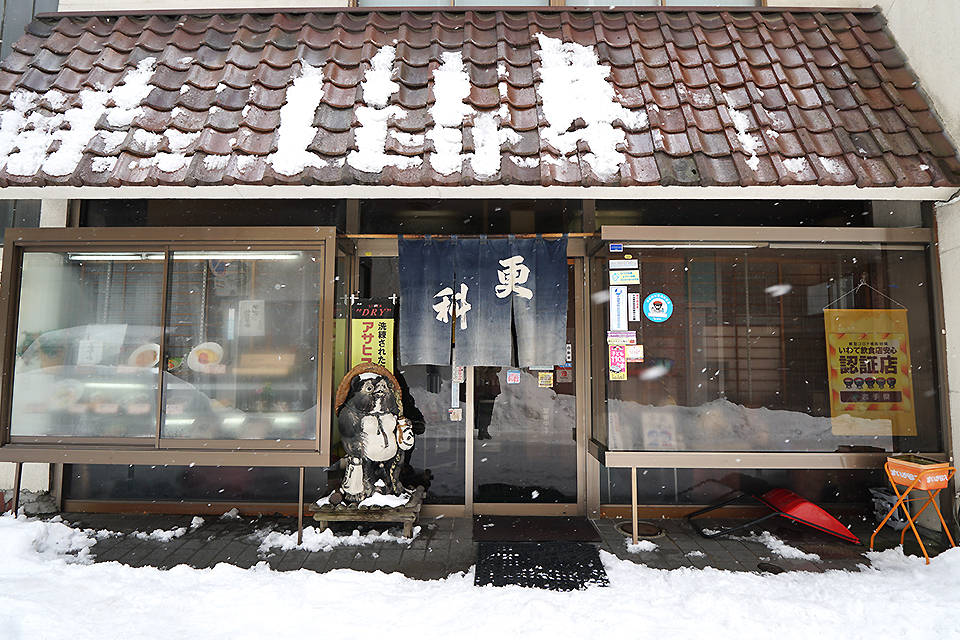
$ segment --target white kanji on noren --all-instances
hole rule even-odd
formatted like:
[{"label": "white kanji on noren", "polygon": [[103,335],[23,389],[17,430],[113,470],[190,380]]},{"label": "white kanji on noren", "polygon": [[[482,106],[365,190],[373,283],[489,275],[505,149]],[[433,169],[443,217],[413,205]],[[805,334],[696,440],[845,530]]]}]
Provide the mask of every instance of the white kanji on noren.
[{"label": "white kanji on noren", "polygon": [[530,289],[519,285],[526,283],[530,274],[530,269],[523,262],[523,256],[515,256],[498,262],[505,268],[498,272],[498,277],[501,284],[496,286],[495,292],[498,298],[504,298],[513,293],[525,299],[532,299],[533,293]]},{"label": "white kanji on noren", "polygon": [[460,319],[460,328],[465,330],[467,327],[466,314],[473,306],[467,302],[467,297],[469,288],[466,284],[461,283],[459,293],[454,294],[453,289],[447,286],[433,297],[443,299],[432,307],[437,312],[436,319],[445,323],[449,323],[455,312],[456,317]]},{"label": "white kanji on noren", "polygon": [[436,319],[447,324],[450,320],[450,317],[453,311],[453,303],[450,298],[454,291],[449,287],[444,288],[433,297],[442,297],[442,300],[433,306],[433,310],[437,312]]},{"label": "white kanji on noren", "polygon": [[455,297],[457,305],[456,312],[457,316],[460,320],[460,328],[464,330],[467,328],[466,313],[473,307],[467,301],[467,295],[469,288],[466,284],[461,283],[460,287],[460,291]]}]

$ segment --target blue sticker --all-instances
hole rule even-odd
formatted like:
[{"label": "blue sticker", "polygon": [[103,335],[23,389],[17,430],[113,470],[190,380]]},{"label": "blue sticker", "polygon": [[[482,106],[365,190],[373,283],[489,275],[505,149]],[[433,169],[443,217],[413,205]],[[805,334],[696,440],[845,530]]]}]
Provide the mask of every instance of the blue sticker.
[{"label": "blue sticker", "polygon": [[673,310],[673,302],[668,296],[662,293],[652,293],[645,298],[642,306],[644,315],[652,322],[664,322],[672,316]]},{"label": "blue sticker", "polygon": [[622,243],[611,243],[609,246],[609,251],[612,252],[623,252],[624,248]]}]

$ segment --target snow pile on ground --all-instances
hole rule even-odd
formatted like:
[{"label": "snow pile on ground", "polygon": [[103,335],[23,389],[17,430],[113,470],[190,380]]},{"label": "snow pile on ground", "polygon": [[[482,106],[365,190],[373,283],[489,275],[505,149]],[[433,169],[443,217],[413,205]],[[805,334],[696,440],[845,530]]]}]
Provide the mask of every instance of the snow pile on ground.
[{"label": "snow pile on ground", "polygon": [[[205,521],[199,517],[194,517],[189,527],[180,527],[170,530],[165,530],[157,529],[150,533],[140,532],[135,532],[130,535],[142,540],[153,540],[161,542],[168,542],[171,540],[182,536],[189,531],[193,531],[201,526]],[[100,537],[98,532],[97,538]],[[108,534],[113,532],[105,532]],[[85,532],[90,534],[90,531]]]},{"label": "snow pile on ground", "polygon": [[45,521],[31,519],[21,516],[15,519],[12,515],[6,514],[0,518],[0,575],[5,574],[8,568],[25,568],[30,565],[51,561],[63,563],[92,563],[93,559],[89,550],[97,541],[89,533],[71,528],[58,517]]},{"label": "snow pile on ground", "polygon": [[397,638],[475,638],[518,637],[553,640],[601,633],[611,637],[649,636],[663,638],[734,637],[740,640],[919,639],[955,637],[960,623],[960,549],[949,550],[925,566],[923,558],[905,557],[897,550],[871,554],[872,568],[851,572],[760,574],[691,569],[668,571],[651,569],[601,553],[611,586],[564,593],[514,587],[474,587],[472,571],[435,581],[411,580],[401,575],[340,570],[319,574],[310,571],[276,572],[263,563],[248,571],[227,564],[200,571],[182,565],[169,570],[129,567],[115,563],[77,564],[93,539],[58,522],[0,516],[0,638],[14,640],[63,640],[225,638],[241,640],[304,635],[321,628],[324,637],[379,637],[387,627]]},{"label": "snow pile on ground", "polygon": [[380,533],[374,530],[362,535],[357,529],[349,536],[336,536],[328,527],[321,530],[316,527],[309,526],[303,529],[303,540],[301,544],[297,545],[297,534],[265,530],[258,532],[262,539],[259,549],[260,553],[266,554],[273,549],[278,549],[282,551],[297,549],[314,552],[322,551],[327,552],[338,546],[367,546],[384,541],[408,544],[419,534],[421,527],[414,527],[412,537],[408,538],[391,534],[387,531]]},{"label": "snow pile on ground", "polygon": [[816,554],[808,553],[787,544],[777,538],[770,533],[766,532],[746,538],[752,539],[763,544],[776,554],[783,558],[790,559],[797,559],[813,561],[820,561],[820,557]]},{"label": "snow pile on ground", "polygon": [[[818,555],[805,552],[789,545],[777,538],[769,532],[764,531],[760,534],[753,534],[746,536],[729,536],[729,539],[752,541],[765,545],[773,552],[782,558],[816,561],[822,560]],[[714,535],[720,532],[716,530],[704,529],[704,533],[708,535]]]},{"label": "snow pile on ground", "polygon": [[626,548],[629,553],[647,552],[654,551],[658,548],[656,544],[649,540],[639,540],[636,545],[632,543],[632,538],[627,538],[625,541]]},{"label": "snow pile on ground", "polygon": [[165,530],[157,529],[150,533],[142,532],[134,532],[132,535],[137,538],[143,540],[153,540],[161,542],[168,542],[185,534],[187,531],[187,527],[180,527],[172,530]]}]

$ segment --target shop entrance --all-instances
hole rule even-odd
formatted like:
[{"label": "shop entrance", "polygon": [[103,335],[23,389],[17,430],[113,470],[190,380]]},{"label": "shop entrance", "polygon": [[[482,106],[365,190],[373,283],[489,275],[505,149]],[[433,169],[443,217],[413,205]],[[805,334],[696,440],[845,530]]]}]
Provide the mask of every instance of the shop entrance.
[{"label": "shop entrance", "polygon": [[[462,505],[466,514],[509,514],[554,515],[575,514],[585,502],[581,469],[585,456],[577,440],[576,322],[573,301],[583,288],[575,284],[574,274],[582,270],[582,259],[570,260],[567,340],[568,362],[563,366],[538,368],[411,365],[397,367],[417,412],[422,415],[424,426],[410,458],[411,483],[421,477],[431,482],[425,503],[436,507]],[[399,296],[398,259],[388,247],[372,246],[374,252],[358,246],[358,296],[383,300]],[[398,321],[404,321],[401,307]]]},{"label": "shop entrance", "polygon": [[475,513],[551,513],[575,511],[577,500],[576,398],[571,368],[564,370],[553,368],[549,370],[515,369],[496,367],[474,367],[473,372],[473,428],[468,435],[472,438],[472,488]]}]

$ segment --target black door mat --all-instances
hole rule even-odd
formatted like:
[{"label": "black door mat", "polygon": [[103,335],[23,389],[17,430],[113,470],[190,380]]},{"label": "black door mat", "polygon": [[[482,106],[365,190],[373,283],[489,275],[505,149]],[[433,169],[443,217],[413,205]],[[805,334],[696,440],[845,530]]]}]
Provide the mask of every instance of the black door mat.
[{"label": "black door mat", "polygon": [[554,541],[577,542],[598,542],[602,540],[595,526],[588,518],[579,516],[497,516],[480,515],[474,517],[473,538],[475,542],[549,542]]},{"label": "black door mat", "polygon": [[560,591],[582,590],[591,585],[610,586],[596,547],[590,544],[573,542],[505,543],[480,542],[478,546],[478,556],[475,575],[475,586],[504,586],[511,585]]}]

